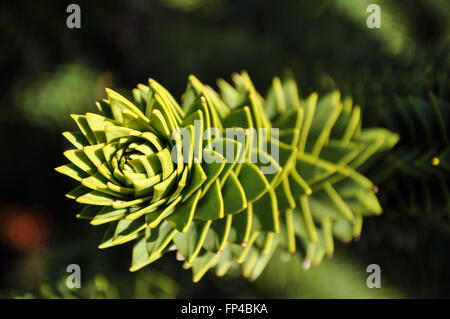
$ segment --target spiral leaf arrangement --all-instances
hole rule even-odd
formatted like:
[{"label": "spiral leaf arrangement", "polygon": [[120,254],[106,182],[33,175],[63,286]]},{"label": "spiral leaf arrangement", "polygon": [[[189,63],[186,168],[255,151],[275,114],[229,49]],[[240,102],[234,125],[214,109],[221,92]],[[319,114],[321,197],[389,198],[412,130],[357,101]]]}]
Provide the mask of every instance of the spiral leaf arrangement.
[{"label": "spiral leaf arrangement", "polygon": [[[397,135],[381,128],[361,129],[360,109],[348,98],[341,101],[339,92],[335,91],[319,99],[315,92],[304,100],[299,97],[296,82],[290,77],[283,82],[276,77],[266,99],[258,93],[246,72],[233,75],[233,85],[219,79],[219,93],[191,75],[180,105],[165,88],[152,79],[145,85],[139,84],[133,91],[133,102],[107,88],[107,98],[97,103],[100,114],[72,115],[80,131],[62,133],[76,148],[63,153],[71,163],[58,167],[57,171],[82,183],[66,196],[86,205],[76,217],[87,219],[94,225],[109,224],[99,248],[105,248],[134,241],[131,271],[137,270],[162,257],[167,251],[176,250],[178,259],[184,260],[184,268],[191,268],[195,283],[212,267],[218,276],[223,275],[235,264],[241,264],[244,276],[254,279],[262,272],[277,247],[281,246],[293,253],[299,246],[305,255],[304,266],[318,264],[325,254],[333,255],[335,237],[346,242],[360,235],[363,216],[381,214],[381,208],[375,195],[373,183],[356,170],[372,158],[392,147],[398,139]],[[251,132],[279,128],[278,137],[270,133],[257,136]],[[243,133],[244,139],[230,137],[226,132],[230,128]],[[263,173],[267,165],[276,168],[274,172]],[[269,150],[278,149],[278,156],[274,156]]]}]

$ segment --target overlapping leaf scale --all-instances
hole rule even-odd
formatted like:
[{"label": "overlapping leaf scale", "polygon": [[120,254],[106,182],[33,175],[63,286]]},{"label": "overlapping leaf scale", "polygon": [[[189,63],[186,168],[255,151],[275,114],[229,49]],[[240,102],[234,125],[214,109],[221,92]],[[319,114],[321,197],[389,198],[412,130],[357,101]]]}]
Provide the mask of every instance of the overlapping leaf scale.
[{"label": "overlapping leaf scale", "polygon": [[[266,234],[261,232],[256,237],[254,247],[239,261],[243,263],[243,274],[255,280],[265,267],[276,245],[280,244],[292,253],[296,251],[299,243],[304,256],[304,267],[309,268],[311,264],[318,264],[324,256],[333,254],[335,238],[346,242],[360,236],[363,216],[376,215],[381,213],[381,208],[374,193],[376,189],[372,182],[358,171],[383,152],[392,147],[398,141],[398,136],[385,129],[361,129],[361,112],[359,106],[354,106],[348,97],[342,101],[339,92],[333,92],[320,98],[314,93],[305,99],[299,97],[297,85],[291,77],[282,82],[278,77],[274,78],[271,88],[265,100],[258,94],[247,74],[243,73],[232,75],[233,85],[219,79],[218,84],[222,97],[235,111],[250,105],[251,110],[263,111],[264,115],[260,116],[262,125],[269,122],[272,127],[279,128],[280,161],[283,171],[275,184],[275,216],[279,216],[280,231]],[[225,273],[219,263],[218,274]],[[260,209],[268,211],[269,205]],[[268,245],[269,237],[272,245]]]},{"label": "overlapping leaf scale", "polygon": [[[201,187],[208,179],[207,173],[214,173],[213,169],[204,170],[199,162],[194,161],[193,152],[188,148],[184,155],[182,135],[172,134],[180,129],[189,130],[192,140],[198,140],[192,124],[185,122],[185,114],[181,107],[165,89],[151,78],[148,86],[140,84],[133,92],[134,103],[115,92],[107,89],[107,98],[96,104],[102,115],[90,113],[72,116],[81,132],[67,132],[63,134],[76,148],[66,151],[65,155],[71,163],[56,168],[57,171],[75,179],[81,183],[76,189],[68,193],[68,197],[86,205],[77,216],[81,218],[89,219],[92,225],[109,224],[99,248],[106,248],[135,240],[131,270],[137,270],[160,256],[170,243],[176,232],[185,232],[192,221],[194,212],[202,191]],[[141,251],[143,246],[147,252]]]},{"label": "overlapping leaf scale", "polygon": [[[233,262],[245,259],[246,254],[253,244],[256,234],[265,230],[261,228],[269,225],[273,231],[278,231],[278,217],[273,209],[273,215],[266,215],[266,209],[254,209],[269,201],[269,205],[274,193],[272,187],[275,175],[264,175],[260,168],[268,163],[278,164],[268,153],[258,147],[253,115],[252,111],[247,107],[235,110],[222,101],[218,94],[210,87],[203,84],[192,75],[183,99],[183,108],[188,118],[202,114],[206,131],[203,141],[205,145],[204,151],[211,149],[219,149],[223,142],[218,142],[222,138],[225,142],[222,150],[233,150],[231,158],[228,152],[222,153],[226,161],[221,172],[202,198],[199,206],[194,216],[195,223],[191,225],[187,233],[182,233],[175,235],[174,241],[178,251],[185,260],[184,268],[192,268],[194,281],[198,281],[210,267],[217,266],[224,273]],[[207,133],[209,128],[217,129],[211,136]],[[194,103],[200,99],[202,104]],[[252,156],[257,159],[251,161]],[[264,161],[257,160],[262,157]]]},{"label": "overlapping leaf scale", "polygon": [[[380,153],[394,145],[397,136],[384,129],[361,130],[360,109],[348,99],[341,101],[339,93],[335,92],[319,99],[317,93],[300,100],[295,82],[291,77],[283,82],[276,77],[266,100],[257,92],[247,73],[233,74],[233,86],[221,79],[218,83],[220,94],[191,75],[180,106],[169,92],[152,78],[147,85],[140,84],[133,91],[133,102],[107,88],[107,98],[97,103],[100,114],[73,115],[79,131],[62,134],[76,147],[64,153],[70,163],[55,169],[78,181],[82,184],[66,195],[85,206],[77,216],[89,220],[92,225],[108,224],[100,249],[134,241],[131,270],[138,270],[163,256],[165,252],[175,249],[179,259],[184,260],[184,268],[192,268],[194,281],[198,281],[213,266],[217,275],[223,275],[235,264],[241,264],[244,276],[254,279],[263,271],[273,252],[280,245],[294,253],[299,243],[305,254],[305,266],[319,263],[324,255],[333,253],[335,237],[346,242],[360,235],[363,216],[382,213],[371,181],[357,171]],[[272,136],[271,128],[279,129],[279,136]],[[276,168],[272,172],[263,174],[268,167]],[[261,129],[270,129],[260,136]]]}]

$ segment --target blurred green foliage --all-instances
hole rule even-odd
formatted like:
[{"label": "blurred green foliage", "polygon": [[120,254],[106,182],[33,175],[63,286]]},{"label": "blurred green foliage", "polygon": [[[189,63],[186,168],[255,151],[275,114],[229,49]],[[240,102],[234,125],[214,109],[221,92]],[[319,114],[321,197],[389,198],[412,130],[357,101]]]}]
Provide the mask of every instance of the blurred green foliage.
[{"label": "blurred green foliage", "polygon": [[59,281],[41,285],[38,292],[34,294],[29,292],[23,294],[17,293],[13,293],[7,297],[22,299],[47,298],[54,299],[58,299],[62,298],[67,299],[111,299],[124,298],[151,299],[155,298],[160,299],[171,298],[175,298],[178,288],[177,284],[163,274],[153,271],[146,271],[136,276],[136,280],[133,284],[135,289],[129,296],[124,295],[123,288],[112,282],[102,273],[97,274],[86,282],[79,288],[68,288],[66,282],[67,278],[63,277]]},{"label": "blurred green foliage", "polygon": [[[278,251],[276,256],[273,257],[273,262],[269,264],[268,268],[256,285],[262,289],[271,290],[273,294],[281,298],[329,298],[333,299],[352,298],[370,299],[375,298],[405,298],[406,294],[393,286],[387,280],[383,279],[383,271],[381,270],[381,289],[369,289],[366,284],[367,276],[371,274],[366,271],[367,265],[357,261],[348,255],[339,253],[331,259],[319,266],[306,271],[299,271],[302,267],[302,262],[298,255],[290,256]],[[271,275],[277,272],[277,276]]]},{"label": "blurred green foliage", "polygon": [[100,74],[82,63],[75,62],[70,64],[60,66],[54,73],[41,75],[35,80],[27,85],[23,88],[18,87],[15,93],[16,102],[28,121],[33,124],[50,127],[58,126],[63,127],[68,125],[70,118],[67,119],[68,112],[75,112],[84,113],[90,111],[95,100],[99,99],[102,95],[98,94],[107,83],[100,78]]}]

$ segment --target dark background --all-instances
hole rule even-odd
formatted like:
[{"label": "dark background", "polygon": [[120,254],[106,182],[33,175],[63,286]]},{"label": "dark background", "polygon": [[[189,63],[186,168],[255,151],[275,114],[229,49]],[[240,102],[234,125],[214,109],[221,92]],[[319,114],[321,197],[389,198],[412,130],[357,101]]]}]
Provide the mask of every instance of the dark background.
[{"label": "dark background", "polygon": [[[380,181],[380,199],[384,214],[365,223],[361,241],[337,248],[336,257],[307,272],[302,270],[297,255],[286,262],[287,257],[280,253],[256,282],[248,282],[236,272],[220,279],[210,273],[198,284],[191,283],[191,276],[172,255],[137,273],[128,273],[132,247],[127,246],[101,250],[96,249],[103,231],[74,218],[80,207],[63,196],[76,185],[52,170],[65,162],[62,153],[68,146],[60,133],[74,127],[69,114],[95,110],[94,101],[104,97],[104,87],[110,87],[126,94],[138,83],[144,83],[152,76],[179,98],[185,88],[188,75],[195,74],[201,81],[212,84],[219,78],[229,79],[232,72],[247,70],[261,93],[266,92],[273,76],[292,70],[303,96],[315,91],[321,93],[337,88],[363,107],[364,126],[386,126],[383,114],[393,108],[396,100],[412,96],[428,99],[428,92],[438,92],[442,99],[448,101],[448,84],[450,29],[450,2],[445,0],[366,1],[362,0],[273,1],[177,0],[75,1],[81,8],[81,29],[68,29],[66,8],[70,1],[3,1],[0,5],[0,140],[2,148],[0,166],[0,289],[4,297],[274,297],[309,298],[450,297],[448,205],[434,207],[429,214],[423,209],[420,201],[404,208],[393,194],[403,189],[396,181],[413,182],[403,175]],[[82,267],[83,288],[74,292],[65,289],[66,266],[73,262]],[[373,263],[381,265],[383,280],[382,289],[369,290],[365,285],[366,265]],[[366,6],[373,2],[381,6],[381,29],[368,29]],[[378,171],[391,162],[385,161],[368,174],[376,180]],[[401,136],[404,147],[415,147],[414,143],[408,144],[408,136]]]}]

